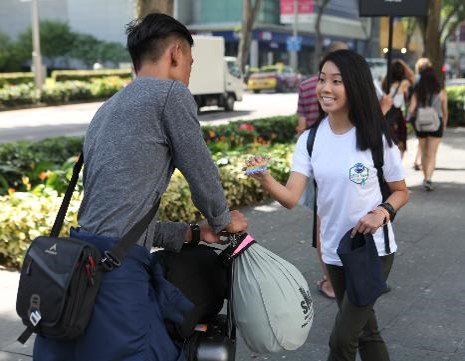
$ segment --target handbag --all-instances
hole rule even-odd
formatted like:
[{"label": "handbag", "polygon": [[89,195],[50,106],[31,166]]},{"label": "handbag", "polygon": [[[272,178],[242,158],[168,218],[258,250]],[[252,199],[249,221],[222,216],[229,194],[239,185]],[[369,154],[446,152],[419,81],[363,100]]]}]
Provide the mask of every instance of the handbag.
[{"label": "handbag", "polygon": [[232,264],[232,295],[231,299],[234,321],[243,339],[250,350],[260,353],[280,352],[284,350],[296,350],[304,344],[312,327],[314,314],[313,303],[308,285],[305,278],[299,270],[293,265],[272,252],[256,243],[255,239],[247,233],[233,235],[229,245],[220,256],[226,264]]},{"label": "handbag", "polygon": [[16,303],[16,311],[27,329],[19,336],[18,341],[24,344],[33,333],[60,341],[72,340],[83,334],[90,320],[93,308],[104,273],[119,267],[128,250],[140,237],[150,222],[154,217],[159,204],[157,199],[147,214],[128,231],[115,245],[112,249],[102,252],[92,243],[77,238],[65,237],[58,237],[84,161],[82,153],[73,169],[73,174],[49,236],[40,236],[32,241],[25,255],[21,270]]},{"label": "handbag", "polygon": [[342,238],[338,247],[337,253],[341,260],[344,267],[344,271],[346,282],[346,290],[350,301],[355,305],[361,307],[370,305],[374,303],[378,297],[382,295],[386,290],[387,286],[385,279],[381,262],[379,258],[372,234],[365,234],[357,233],[352,239],[351,235],[352,229],[350,229]]}]

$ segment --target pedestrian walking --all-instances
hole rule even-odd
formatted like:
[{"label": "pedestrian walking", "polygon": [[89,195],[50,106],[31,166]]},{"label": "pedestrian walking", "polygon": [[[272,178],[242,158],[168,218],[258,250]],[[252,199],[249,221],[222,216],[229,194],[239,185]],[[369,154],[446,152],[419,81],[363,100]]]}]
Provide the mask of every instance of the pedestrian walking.
[{"label": "pedestrian walking", "polygon": [[[421,154],[421,165],[424,177],[423,186],[426,191],[430,191],[434,190],[432,179],[435,167],[437,153],[443,133],[447,126],[448,116],[447,93],[441,86],[433,68],[428,67],[420,72],[420,77],[414,88],[409,109],[410,117],[419,141],[419,145]],[[435,126],[423,126],[423,124],[430,124],[434,122]]]},{"label": "pedestrian walking", "polygon": [[[427,68],[432,66],[432,65],[431,61],[427,58],[425,57],[421,57],[416,61],[415,66],[415,72],[414,81],[411,89],[410,90],[410,96],[413,92],[414,87],[418,82],[420,78],[420,72],[426,69]],[[418,171],[421,170],[421,151],[418,139],[417,140],[416,149],[413,168]],[[409,117],[409,115],[407,112],[407,116]]]},{"label": "pedestrian walking", "polygon": [[[120,267],[104,274],[89,325],[84,334],[74,341],[64,342],[37,336],[34,347],[34,360],[41,361],[85,360],[112,361],[118,360],[149,361],[185,361],[182,349],[169,338],[162,315],[164,310],[157,297],[162,285],[153,280],[149,271],[154,265],[149,252],[153,245],[178,252],[185,242],[198,243],[200,239],[210,243],[220,242],[218,233],[224,229],[233,233],[246,230],[247,226],[246,218],[239,211],[230,211],[220,183],[218,171],[205,144],[197,117],[197,106],[187,87],[193,61],[191,51],[193,40],[187,28],[172,17],[162,14],[149,14],[143,20],[132,22],[127,28],[127,45],[136,73],[136,79],[105,102],[96,113],[89,126],[84,143],[84,196],[79,212],[78,220],[80,228],[72,231],[72,236],[92,242],[103,251],[112,248],[116,241],[145,215],[164,193],[175,168],[182,172],[190,186],[194,203],[207,220],[193,225],[174,222],[159,222],[153,219],[137,243],[130,248]],[[174,302],[169,304],[171,314],[178,311]]]},{"label": "pedestrian walking", "polygon": [[395,59],[391,65],[391,82],[388,89],[388,81],[387,77],[384,78],[382,86],[384,90],[392,99],[393,103],[386,115],[386,119],[391,130],[391,134],[400,150],[402,158],[407,148],[407,137],[406,116],[407,108],[406,106],[409,99],[409,92],[414,80],[414,73],[405,62],[400,59]]},{"label": "pedestrian walking", "polygon": [[[344,269],[337,253],[339,242],[346,232],[352,228],[352,235],[372,233],[383,268],[384,276],[388,277],[397,247],[390,219],[408,200],[409,196],[399,150],[392,141],[377,97],[369,67],[364,58],[350,50],[338,50],[327,55],[322,61],[316,93],[321,106],[327,116],[321,120],[316,133],[311,157],[306,146],[310,131],[305,131],[297,142],[290,176],[285,186],[278,182],[267,171],[251,174],[271,196],[287,208],[294,207],[303,193],[309,177],[314,176],[318,187],[317,205],[320,228],[319,232],[323,260],[327,267],[336,295],[338,310],[329,341],[330,351],[327,361],[354,361],[358,350],[363,361],[389,361],[388,351],[379,331],[375,312],[372,305],[361,307],[352,304],[347,296]],[[383,151],[384,164],[382,168],[391,193],[384,203],[372,154],[381,147]],[[387,223],[390,253],[386,254],[383,227]],[[262,157],[249,158],[249,163],[260,162]]]}]

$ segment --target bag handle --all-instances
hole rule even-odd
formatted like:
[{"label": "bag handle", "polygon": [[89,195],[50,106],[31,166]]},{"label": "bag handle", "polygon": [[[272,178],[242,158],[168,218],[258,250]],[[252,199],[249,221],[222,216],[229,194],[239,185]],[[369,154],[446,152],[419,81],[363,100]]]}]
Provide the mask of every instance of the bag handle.
[{"label": "bag handle", "polygon": [[[120,266],[122,260],[125,256],[130,246],[131,246],[137,241],[148,226],[150,222],[154,218],[160,203],[160,197],[156,197],[154,203],[149,211],[122,237],[110,251],[106,250],[103,257],[100,262],[103,267],[106,271],[110,271],[115,267]],[[50,237],[58,237],[63,225],[66,214],[69,207],[70,201],[78,180],[84,161],[83,153],[82,152],[73,168],[73,174],[69,183],[61,205],[50,234]]]}]

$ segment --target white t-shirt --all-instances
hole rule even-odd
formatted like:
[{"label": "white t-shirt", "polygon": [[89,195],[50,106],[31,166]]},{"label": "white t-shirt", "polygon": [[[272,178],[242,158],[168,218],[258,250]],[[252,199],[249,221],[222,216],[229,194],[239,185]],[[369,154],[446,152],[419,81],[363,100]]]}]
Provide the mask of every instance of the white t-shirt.
[{"label": "white t-shirt", "polygon": [[[342,265],[337,253],[337,248],[341,239],[347,231],[355,226],[361,217],[365,215],[383,201],[372,156],[371,150],[361,151],[356,148],[356,131],[355,127],[344,134],[334,134],[330,128],[328,118],[324,118],[318,128],[311,159],[307,150],[308,129],[299,137],[293,157],[292,171],[298,172],[308,177],[313,176],[316,180],[318,188],[317,206],[321,223],[320,236],[323,261],[327,264]],[[406,177],[402,164],[399,149],[394,145],[390,148],[384,139],[384,164],[383,168],[384,176],[387,182],[401,181]],[[385,251],[383,230],[381,226],[373,236],[380,256],[386,255]],[[395,252],[397,248],[391,224],[389,223],[389,236],[391,252]]]}]

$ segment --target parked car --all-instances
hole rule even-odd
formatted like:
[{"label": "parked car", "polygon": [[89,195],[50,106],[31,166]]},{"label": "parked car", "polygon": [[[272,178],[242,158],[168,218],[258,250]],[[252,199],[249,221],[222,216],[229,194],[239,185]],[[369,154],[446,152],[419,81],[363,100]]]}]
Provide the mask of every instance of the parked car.
[{"label": "parked car", "polygon": [[262,90],[273,90],[277,92],[296,91],[301,81],[301,76],[293,71],[291,67],[279,63],[275,65],[262,66],[257,72],[250,74],[247,85],[248,89],[256,93],[260,92]]},{"label": "parked car", "polygon": [[374,80],[381,82],[383,80],[387,73],[387,60],[383,58],[366,58],[366,60],[369,66]]},{"label": "parked car", "polygon": [[446,87],[455,86],[464,86],[465,84],[465,78],[454,78],[450,79],[447,79],[445,83]]}]

